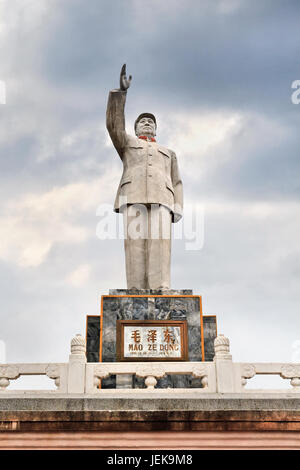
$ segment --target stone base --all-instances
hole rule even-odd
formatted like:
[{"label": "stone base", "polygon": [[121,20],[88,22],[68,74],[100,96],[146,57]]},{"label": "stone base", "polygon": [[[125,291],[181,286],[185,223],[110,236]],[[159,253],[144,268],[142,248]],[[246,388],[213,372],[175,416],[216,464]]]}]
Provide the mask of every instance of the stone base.
[{"label": "stone base", "polygon": [[190,289],[175,290],[171,289],[168,290],[164,289],[157,290],[149,289],[138,290],[136,289],[110,289],[109,291],[109,295],[112,296],[127,296],[131,295],[136,296],[145,296],[149,295],[156,296],[173,296],[171,295],[179,296],[183,296],[187,295],[189,296],[193,295],[193,291]]},{"label": "stone base", "polygon": [[[259,394],[255,397],[244,394],[228,395],[224,394],[201,397],[197,394],[181,398],[179,394],[164,399],[159,391],[153,393],[133,391],[136,396],[124,397],[124,391],[107,391],[108,397],[67,396],[55,397],[35,394],[28,398],[17,396],[9,398],[4,396],[0,396],[0,449],[90,449],[94,450],[155,449],[200,449],[288,449],[300,449],[300,400],[297,395],[287,397],[277,394]],[[147,397],[139,395],[147,393]]]},{"label": "stone base", "polygon": [[[101,316],[87,316],[87,362],[116,362],[116,320],[186,320],[188,328],[188,361],[212,361],[214,353],[213,343],[217,334],[216,325],[216,315],[205,316],[202,312],[202,296],[193,295],[192,290],[139,290],[111,289],[108,294],[101,297]],[[190,376],[168,376],[158,380],[157,388],[187,388],[201,387],[201,381]],[[112,376],[102,381],[103,388],[144,388],[144,380],[134,377],[118,378]]]}]

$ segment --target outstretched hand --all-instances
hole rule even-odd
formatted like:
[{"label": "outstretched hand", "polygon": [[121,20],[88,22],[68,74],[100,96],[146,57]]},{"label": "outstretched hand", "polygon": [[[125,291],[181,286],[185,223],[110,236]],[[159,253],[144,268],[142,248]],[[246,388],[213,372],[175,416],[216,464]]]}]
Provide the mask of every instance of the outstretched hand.
[{"label": "outstretched hand", "polygon": [[130,86],[132,78],[131,74],[127,80],[126,73],[126,65],[125,63],[122,67],[120,75],[120,89],[124,91],[128,89]]}]

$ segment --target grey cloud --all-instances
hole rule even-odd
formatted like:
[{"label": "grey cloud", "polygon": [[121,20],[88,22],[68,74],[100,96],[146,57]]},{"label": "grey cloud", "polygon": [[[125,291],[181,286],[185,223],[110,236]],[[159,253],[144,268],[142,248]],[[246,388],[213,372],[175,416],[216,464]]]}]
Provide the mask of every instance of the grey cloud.
[{"label": "grey cloud", "polygon": [[[188,196],[197,195],[200,201],[202,198],[242,200],[274,201],[283,200],[299,200],[300,192],[299,171],[300,173],[299,144],[296,128],[294,135],[288,136],[276,146],[271,142],[260,145],[260,133],[254,133],[258,140],[254,148],[248,149],[246,143],[237,144],[238,138],[233,138],[229,159],[224,161],[221,154],[227,151],[220,146],[217,150],[208,150],[205,159],[215,158],[219,164],[203,173],[198,182],[194,182],[188,189]],[[201,168],[201,162],[199,162],[199,171]]]},{"label": "grey cloud", "polygon": [[[251,108],[267,105],[270,109],[288,106],[290,82],[297,78],[298,32],[297,14],[300,5],[292,1],[285,2],[265,0],[259,3],[241,2],[241,6],[232,14],[224,15],[217,11],[216,4],[206,1],[189,0],[184,6],[178,2],[165,2],[169,7],[162,10],[157,2],[153,2],[153,12],[144,5],[145,15],[137,17],[137,2],[125,2],[118,0],[111,2],[92,0],[84,4],[81,0],[56,2],[34,42],[28,41],[28,48],[35,51],[36,61],[29,65],[55,88],[74,87],[78,94],[93,92],[106,93],[108,87],[118,86],[119,66],[126,61],[133,75],[135,91],[138,96],[148,93],[179,105],[198,106],[243,106]],[[24,69],[27,63],[21,60],[18,48],[15,53],[15,66]],[[22,44],[26,55],[26,37]],[[15,48],[21,47],[20,42],[16,42]],[[139,7],[143,12],[143,3]]]},{"label": "grey cloud", "polygon": [[[169,3],[169,15],[154,2],[152,16],[144,6],[148,18],[147,28],[143,28],[143,19],[136,14],[137,2],[101,2],[92,0],[86,5],[80,0],[54,3],[41,27],[24,36],[15,35],[10,46],[14,52],[10,67],[11,72],[22,74],[25,69],[27,80],[20,82],[14,105],[2,117],[7,120],[20,116],[25,122],[28,115],[36,119],[36,127],[26,139],[33,142],[30,149],[25,146],[21,156],[15,148],[4,168],[24,165],[29,173],[25,179],[35,172],[53,184],[56,178],[58,183],[79,177],[76,167],[83,173],[101,171],[100,161],[109,163],[112,151],[100,146],[91,152],[87,146],[75,156],[57,149],[57,143],[62,136],[86,123],[104,119],[107,91],[118,85],[119,68],[124,61],[128,61],[128,70],[134,77],[128,96],[127,115],[132,121],[135,115],[145,107],[153,109],[158,116],[161,108],[166,112],[212,109],[250,111],[276,116],[285,125],[293,125],[295,136],[292,143],[286,142],[274,157],[275,164],[268,168],[269,150],[263,146],[245,161],[246,148],[240,148],[244,159],[238,155],[231,169],[221,168],[222,176],[209,175],[213,185],[234,196],[240,191],[245,197],[249,197],[264,191],[262,179],[266,178],[270,196],[272,192],[279,193],[278,178],[283,168],[297,168],[299,109],[290,103],[291,83],[297,76],[298,36],[297,13],[299,6],[296,2],[265,1],[258,4],[244,2],[230,14],[224,15],[210,2],[188,1],[184,8],[177,2],[178,13]],[[27,164],[42,154],[43,136],[46,132],[55,156],[35,166]],[[297,194],[297,185],[291,169],[289,177],[285,169],[286,181],[284,192]],[[83,163],[88,157],[91,162],[89,171]],[[10,151],[4,145],[1,151],[5,154]],[[27,56],[33,57],[26,67]],[[41,82],[44,86],[38,91]]]}]

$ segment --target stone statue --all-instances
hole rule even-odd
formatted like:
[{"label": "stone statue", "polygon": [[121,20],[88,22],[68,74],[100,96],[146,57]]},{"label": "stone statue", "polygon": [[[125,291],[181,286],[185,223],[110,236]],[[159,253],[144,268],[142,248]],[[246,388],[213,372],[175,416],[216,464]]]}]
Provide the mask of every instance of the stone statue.
[{"label": "stone statue", "polygon": [[158,144],[155,139],[157,125],[155,115],[148,113],[141,113],[135,121],[135,137],[127,134],[125,128],[125,117],[124,113],[127,91],[130,86],[132,77],[126,78],[126,66],[124,63],[120,76],[120,88],[110,91],[107,105],[106,124],[112,141],[123,163],[123,172],[117,193],[114,210],[123,214],[124,218],[125,252],[126,266],[127,288],[135,290],[151,289],[156,290],[170,290],[171,223],[179,221],[182,216],[183,197],[182,182],[179,173],[176,155],[173,151]]}]

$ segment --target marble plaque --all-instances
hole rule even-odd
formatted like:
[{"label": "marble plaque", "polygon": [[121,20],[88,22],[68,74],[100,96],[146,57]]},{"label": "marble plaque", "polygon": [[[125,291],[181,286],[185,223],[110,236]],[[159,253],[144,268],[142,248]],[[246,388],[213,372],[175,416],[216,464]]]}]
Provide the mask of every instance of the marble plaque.
[{"label": "marble plaque", "polygon": [[185,321],[130,321],[119,320],[117,323],[117,360],[124,361],[143,361],[147,360],[152,361],[164,361],[168,360],[173,361],[187,360],[187,330]]}]

